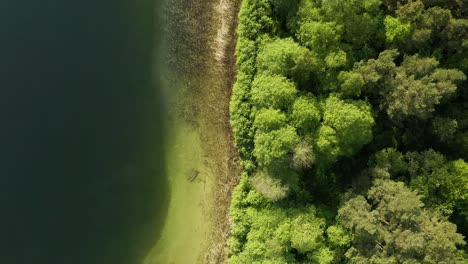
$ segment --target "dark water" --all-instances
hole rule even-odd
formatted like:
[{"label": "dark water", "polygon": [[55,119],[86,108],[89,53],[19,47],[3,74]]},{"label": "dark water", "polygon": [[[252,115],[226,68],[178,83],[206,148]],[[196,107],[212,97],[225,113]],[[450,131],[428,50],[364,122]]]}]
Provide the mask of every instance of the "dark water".
[{"label": "dark water", "polygon": [[69,1],[8,0],[0,2],[0,264],[7,264],[79,264],[136,264],[157,238],[158,231],[155,223],[163,219],[167,197],[162,169],[161,144],[163,138],[159,108],[161,99],[152,79],[153,48],[157,45],[157,31],[154,25],[159,21],[153,15],[156,2],[148,0],[95,0]]}]

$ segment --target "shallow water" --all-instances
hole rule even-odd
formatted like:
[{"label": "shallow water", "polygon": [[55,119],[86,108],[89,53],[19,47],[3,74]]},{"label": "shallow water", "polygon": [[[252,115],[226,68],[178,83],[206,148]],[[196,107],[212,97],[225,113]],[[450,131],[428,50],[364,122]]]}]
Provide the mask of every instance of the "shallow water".
[{"label": "shallow water", "polygon": [[[201,262],[210,232],[210,222],[209,218],[213,184],[215,176],[204,161],[201,145],[200,135],[196,129],[182,120],[176,120],[168,123],[167,147],[166,152],[167,157],[166,170],[168,177],[170,194],[168,211],[161,234],[160,239],[148,255],[144,264],[172,263],[176,264]],[[187,180],[194,171],[199,171],[198,176],[192,181]]]}]

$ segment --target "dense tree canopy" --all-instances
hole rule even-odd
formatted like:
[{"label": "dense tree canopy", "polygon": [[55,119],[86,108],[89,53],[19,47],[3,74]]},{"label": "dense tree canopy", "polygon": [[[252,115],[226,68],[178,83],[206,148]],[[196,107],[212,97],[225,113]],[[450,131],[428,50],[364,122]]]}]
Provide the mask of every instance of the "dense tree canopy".
[{"label": "dense tree canopy", "polygon": [[287,109],[294,100],[296,96],[297,91],[294,84],[286,78],[278,75],[261,74],[256,77],[252,83],[252,87],[251,96],[253,102],[255,106],[259,108],[263,108],[270,107],[278,109]]},{"label": "dense tree canopy", "polygon": [[457,248],[465,244],[463,236],[457,233],[455,225],[442,219],[436,214],[424,208],[419,196],[408,188],[401,182],[396,182],[388,180],[378,180],[368,192],[366,197],[358,196],[346,202],[338,211],[338,222],[353,233],[352,246],[346,253],[347,258],[353,263],[460,263],[464,263],[462,256]]},{"label": "dense tree canopy", "polygon": [[304,84],[312,78],[312,74],[317,70],[317,61],[313,52],[295,42],[292,38],[287,38],[285,39],[264,40],[260,48],[257,59],[257,66],[259,71],[279,75],[290,78],[299,84]]},{"label": "dense tree canopy", "polygon": [[364,102],[360,101],[346,102],[335,97],[331,96],[326,100],[322,126],[318,138],[318,146],[320,151],[325,155],[332,153],[345,156],[350,156],[356,153],[363,146],[372,140],[372,127],[374,124],[374,120],[371,115],[370,106]]},{"label": "dense tree canopy", "polygon": [[232,227],[229,247],[230,263],[467,263],[468,211],[468,89],[468,5],[462,0],[326,0],[243,0],[239,16],[238,39],[236,49],[237,77],[231,100],[231,122],[237,147],[241,155],[244,172],[233,194],[231,210]]}]

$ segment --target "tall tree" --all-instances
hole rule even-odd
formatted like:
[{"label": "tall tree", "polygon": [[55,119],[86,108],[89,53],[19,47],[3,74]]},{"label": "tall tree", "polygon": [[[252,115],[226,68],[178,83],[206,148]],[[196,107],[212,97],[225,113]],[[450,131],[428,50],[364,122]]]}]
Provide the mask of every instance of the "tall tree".
[{"label": "tall tree", "polygon": [[346,253],[346,257],[353,263],[461,263],[466,263],[458,249],[465,244],[463,236],[457,233],[455,225],[441,218],[436,214],[429,210],[424,209],[424,205],[417,194],[409,189],[401,182],[396,182],[389,180],[376,180],[375,185],[368,191],[367,197],[358,196],[345,203],[338,211],[338,222],[353,233],[352,246]]},{"label": "tall tree", "polygon": [[[379,55],[378,59],[371,59],[365,62],[360,62],[355,64],[353,72],[361,75],[365,85],[365,90],[370,93],[380,94],[383,98],[380,104],[381,108],[385,109],[388,115],[394,119],[401,120],[407,117],[415,117],[423,119],[429,118],[437,105],[442,101],[451,97],[455,92],[457,88],[457,84],[466,79],[466,77],[461,71],[454,69],[445,69],[437,68],[439,62],[433,58],[425,58],[418,55],[406,56],[400,66],[395,65],[394,61],[399,54],[396,50],[386,50]],[[349,78],[345,78],[341,89],[347,89],[345,85]]]},{"label": "tall tree", "polygon": [[255,106],[259,109],[263,108],[288,109],[293,102],[296,97],[297,91],[294,84],[286,78],[282,76],[278,75],[273,75],[266,73],[257,75],[252,83],[251,94],[251,98]]},{"label": "tall tree", "polygon": [[306,48],[301,46],[291,38],[287,38],[283,39],[273,39],[275,40],[265,39],[259,50],[257,61],[257,65],[259,72],[266,72],[283,76],[291,79],[300,86],[306,85],[309,81],[313,81],[314,74],[319,70],[318,65],[318,61],[314,52],[312,52]]},{"label": "tall tree", "polygon": [[374,124],[374,120],[372,116],[370,107],[366,102],[360,101],[344,101],[332,95],[325,101],[323,121],[318,136],[317,143],[318,149],[325,160],[333,162],[339,156],[352,156],[366,144],[372,140],[372,128]]}]

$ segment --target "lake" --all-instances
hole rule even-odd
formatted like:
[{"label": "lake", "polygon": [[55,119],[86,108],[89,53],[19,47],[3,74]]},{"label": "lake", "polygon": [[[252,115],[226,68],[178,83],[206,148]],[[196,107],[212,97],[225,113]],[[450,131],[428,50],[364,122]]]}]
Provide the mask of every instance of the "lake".
[{"label": "lake", "polygon": [[158,71],[153,66],[158,37],[157,22],[154,13],[156,3],[148,0],[64,1],[8,0],[0,2],[0,161],[0,232],[0,263],[5,264],[85,264],[101,263],[124,264],[139,263],[158,239],[160,226],[167,210],[168,193],[162,151],[164,136],[164,124],[161,112],[163,99],[159,96],[158,80],[152,76]]}]

